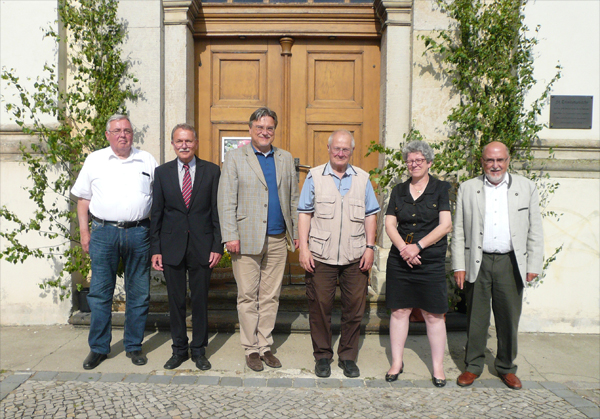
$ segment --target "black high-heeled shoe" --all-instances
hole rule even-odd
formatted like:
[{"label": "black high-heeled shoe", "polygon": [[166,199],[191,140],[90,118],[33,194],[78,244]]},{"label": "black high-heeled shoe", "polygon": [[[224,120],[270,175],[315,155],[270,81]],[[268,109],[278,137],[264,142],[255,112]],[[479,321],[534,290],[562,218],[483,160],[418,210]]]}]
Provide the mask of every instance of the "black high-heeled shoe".
[{"label": "black high-heeled shoe", "polygon": [[403,373],[403,369],[404,365],[402,362],[402,366],[400,370],[397,374],[386,374],[385,377],[385,381],[388,382],[392,382],[397,381],[399,374]]},{"label": "black high-heeled shoe", "polygon": [[440,388],[445,386],[446,384],[446,379],[439,379],[433,376],[432,377],[432,381],[433,385]]}]

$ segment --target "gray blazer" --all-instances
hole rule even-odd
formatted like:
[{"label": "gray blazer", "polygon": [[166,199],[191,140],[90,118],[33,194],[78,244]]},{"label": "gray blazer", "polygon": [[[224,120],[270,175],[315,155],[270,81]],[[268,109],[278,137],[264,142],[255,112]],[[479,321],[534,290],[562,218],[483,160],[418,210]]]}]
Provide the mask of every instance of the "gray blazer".
[{"label": "gray blazer", "polygon": [[[226,154],[219,185],[218,194],[218,209],[223,243],[240,239],[240,253],[252,255],[259,254],[263,247],[266,235],[268,210],[268,190],[261,166],[250,144],[231,151]],[[293,240],[298,238],[297,221],[297,211],[299,195],[295,168],[292,156],[289,152],[273,147],[280,204],[286,226],[286,236],[288,243],[288,249],[294,250]]]},{"label": "gray blazer", "polygon": [[[508,206],[510,231],[512,243],[522,281],[525,285],[527,273],[541,273],[543,264],[543,252],[544,248],[542,222],[540,210],[538,193],[534,183],[528,179],[519,175],[509,174],[508,193]],[[481,265],[485,209],[484,182],[484,175],[465,181],[460,187],[458,192],[451,249],[453,270],[466,270],[466,281],[472,283],[476,281]]]}]

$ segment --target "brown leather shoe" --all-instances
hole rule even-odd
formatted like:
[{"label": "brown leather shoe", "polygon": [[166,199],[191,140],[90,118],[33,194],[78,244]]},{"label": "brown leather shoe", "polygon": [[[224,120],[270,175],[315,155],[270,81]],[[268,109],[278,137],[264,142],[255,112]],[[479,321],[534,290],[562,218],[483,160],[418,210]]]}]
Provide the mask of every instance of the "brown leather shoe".
[{"label": "brown leather shoe", "polygon": [[271,351],[267,351],[259,358],[266,363],[266,365],[272,368],[280,368],[282,365],[280,361],[273,355]]},{"label": "brown leather shoe", "polygon": [[457,384],[462,387],[464,387],[472,385],[476,378],[480,377],[479,376],[468,371],[466,371],[460,375],[457,380]]},{"label": "brown leather shoe", "polygon": [[246,356],[246,363],[249,368],[255,371],[261,371],[264,369],[263,364],[258,353],[250,353],[252,354]]},{"label": "brown leather shoe", "polygon": [[505,385],[512,389],[517,390],[521,389],[522,387],[521,381],[519,379],[516,375],[512,373],[507,373],[509,374],[498,374]]}]

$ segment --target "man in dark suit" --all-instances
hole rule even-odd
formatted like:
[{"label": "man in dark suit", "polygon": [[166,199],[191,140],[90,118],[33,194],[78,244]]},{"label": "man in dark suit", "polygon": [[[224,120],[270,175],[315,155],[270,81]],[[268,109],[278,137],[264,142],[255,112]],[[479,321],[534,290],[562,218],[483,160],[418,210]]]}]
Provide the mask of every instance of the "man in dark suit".
[{"label": "man in dark suit", "polygon": [[[164,271],[167,287],[170,315],[170,324],[172,340],[172,357],[164,364],[164,369],[175,369],[189,358],[188,351],[199,369],[207,370],[212,367],[205,355],[208,337],[207,305],[209,282],[212,269],[220,260],[223,252],[217,206],[217,190],[221,171],[217,165],[200,159],[195,156],[198,145],[195,129],[187,124],[178,124],[172,131],[172,142],[177,158],[158,167],[155,172],[154,197],[151,214],[151,249],[153,269]],[[186,271],[189,277],[192,311],[192,340],[189,346],[186,325]]]}]

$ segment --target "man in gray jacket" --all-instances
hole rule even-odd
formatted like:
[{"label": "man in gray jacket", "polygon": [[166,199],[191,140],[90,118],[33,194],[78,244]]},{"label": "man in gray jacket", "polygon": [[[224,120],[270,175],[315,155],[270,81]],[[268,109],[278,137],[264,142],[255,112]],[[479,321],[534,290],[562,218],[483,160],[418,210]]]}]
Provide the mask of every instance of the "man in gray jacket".
[{"label": "man in gray jacket", "polygon": [[278,368],[282,365],[270,350],[273,340],[271,333],[274,327],[279,303],[279,298],[288,249],[294,251],[297,247],[296,209],[298,201],[298,189],[293,158],[289,152],[272,146],[277,125],[277,114],[268,108],[259,108],[251,116],[249,122],[251,143],[226,153],[218,190],[218,208],[222,238],[232,259],[233,270],[238,289],[237,303],[241,343],[245,350],[247,367],[256,371],[263,370],[263,360],[269,367]]},{"label": "man in gray jacket", "polygon": [[538,192],[533,182],[521,176],[507,173],[510,160],[508,148],[501,142],[491,142],[483,148],[482,163],[485,174],[461,184],[458,192],[453,234],[451,245],[455,281],[460,289],[465,288],[468,308],[467,319],[466,371],[459,376],[457,382],[458,386],[469,386],[483,372],[487,337],[490,320],[490,299],[494,315],[498,344],[495,367],[502,380],[510,389],[521,389],[521,382],[515,374],[518,367],[514,364],[517,352],[518,325],[521,313],[523,289],[526,282],[530,282],[541,273],[543,261],[543,234]]}]

